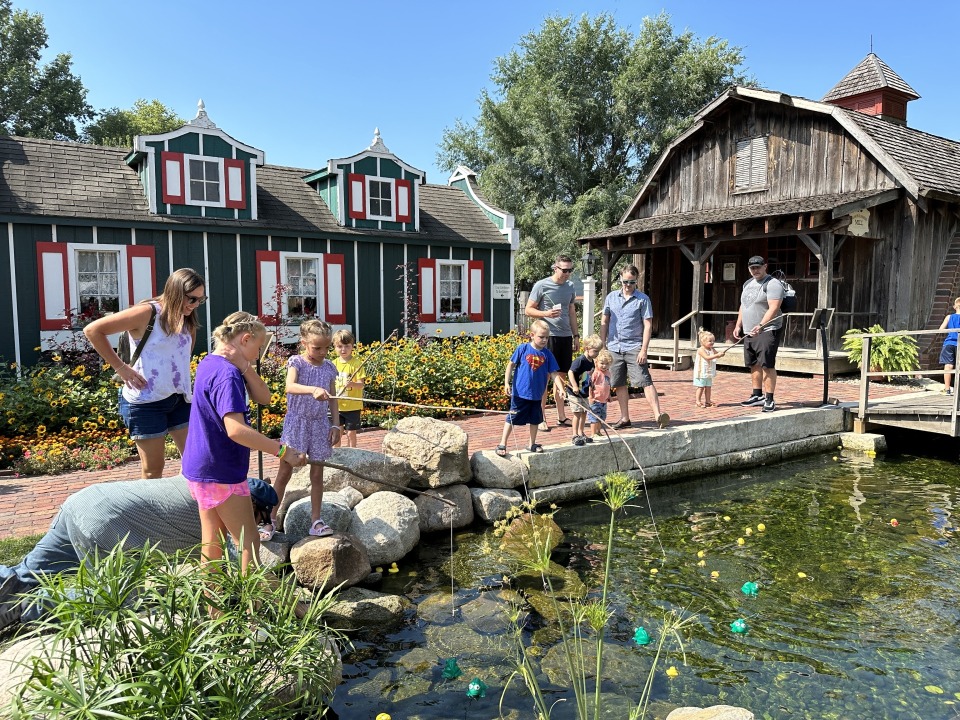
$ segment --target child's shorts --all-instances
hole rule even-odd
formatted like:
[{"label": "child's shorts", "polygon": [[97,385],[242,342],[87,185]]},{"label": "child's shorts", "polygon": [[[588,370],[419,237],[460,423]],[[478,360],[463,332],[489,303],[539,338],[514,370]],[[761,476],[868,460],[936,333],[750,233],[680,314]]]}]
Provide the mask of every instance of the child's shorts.
[{"label": "child's shorts", "polygon": [[956,365],[957,345],[951,344],[949,345],[945,344],[942,348],[939,360],[939,364],[944,365]]},{"label": "child's shorts", "polygon": [[340,411],[339,416],[341,425],[344,430],[350,430],[355,431],[360,429],[361,419],[361,410],[354,410],[350,411]]},{"label": "child's shorts", "polygon": [[572,413],[586,413],[589,402],[587,398],[580,395],[575,391],[568,387],[566,390],[566,403]]},{"label": "child's shorts", "polygon": [[543,413],[540,400],[529,400],[513,396],[511,399],[510,413],[506,416],[506,423],[516,426],[521,425],[539,425],[543,420]]},{"label": "child's shorts", "polygon": [[587,420],[591,423],[596,423],[607,420],[607,403],[595,402],[590,403]]},{"label": "child's shorts", "polygon": [[187,480],[187,484],[192,497],[197,501],[200,510],[208,510],[223,504],[231,495],[250,496],[249,483],[245,481],[231,484],[211,482],[199,482]]},{"label": "child's shorts", "polygon": [[705,377],[703,378],[694,378],[693,383],[695,387],[712,387],[713,379],[712,377]]}]

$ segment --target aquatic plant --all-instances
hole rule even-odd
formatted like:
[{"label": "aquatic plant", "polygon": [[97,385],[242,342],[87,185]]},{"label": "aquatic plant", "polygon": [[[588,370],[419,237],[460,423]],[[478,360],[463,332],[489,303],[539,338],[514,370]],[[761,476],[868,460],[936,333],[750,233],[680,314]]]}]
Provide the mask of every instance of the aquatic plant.
[{"label": "aquatic plant", "polygon": [[30,679],[21,687],[15,700],[15,717],[77,719],[213,718],[217,719],[322,717],[339,677],[339,635],[325,626],[320,617],[333,602],[332,597],[302,598],[294,582],[279,581],[263,567],[243,573],[231,560],[218,561],[200,571],[195,556],[169,555],[148,547],[131,551],[118,547],[103,556],[90,556],[75,576],[42,575],[39,596],[47,614],[30,634],[45,635],[42,653],[33,659]]}]

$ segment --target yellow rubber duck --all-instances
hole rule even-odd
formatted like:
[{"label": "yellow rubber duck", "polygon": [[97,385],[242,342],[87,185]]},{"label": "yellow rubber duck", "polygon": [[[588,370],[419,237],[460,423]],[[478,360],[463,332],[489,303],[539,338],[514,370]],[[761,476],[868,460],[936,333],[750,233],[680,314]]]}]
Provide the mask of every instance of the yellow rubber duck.
[{"label": "yellow rubber duck", "polygon": [[697,557],[701,559],[705,557],[705,552],[704,550],[700,550],[697,554]]},{"label": "yellow rubber duck", "polygon": [[399,572],[399,569],[396,563],[397,562],[393,562],[388,570],[389,573],[395,573]]},{"label": "yellow rubber duck", "polygon": [[705,560],[701,560],[696,564],[700,567],[704,567],[706,566],[706,562]]},{"label": "yellow rubber duck", "polygon": [[745,544],[745,540],[743,537],[739,537],[737,540],[737,542],[738,546],[742,546]]},{"label": "yellow rubber duck", "polygon": [[713,570],[715,571],[711,571],[710,576],[714,579],[719,578],[720,573],[718,572],[720,571]]},{"label": "yellow rubber duck", "polygon": [[761,523],[760,522],[757,526],[757,531],[763,533],[761,532],[765,532],[766,528],[765,524]]},{"label": "yellow rubber duck", "polygon": [[671,678],[675,678],[679,676],[679,672],[675,666],[670,666],[666,671],[666,675]]},{"label": "yellow rubber duck", "polygon": [[390,714],[386,713],[380,713],[376,716],[376,720],[392,720]]}]

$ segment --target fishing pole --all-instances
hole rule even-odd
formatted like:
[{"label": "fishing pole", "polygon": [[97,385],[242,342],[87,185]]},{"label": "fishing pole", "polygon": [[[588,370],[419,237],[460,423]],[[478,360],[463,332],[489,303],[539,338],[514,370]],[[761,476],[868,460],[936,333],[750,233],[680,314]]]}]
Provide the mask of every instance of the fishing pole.
[{"label": "fishing pole", "polygon": [[340,394],[346,391],[348,385],[371,359],[380,354],[398,333],[398,328],[395,328],[379,347],[376,352],[369,354],[346,380],[341,391],[335,395],[335,399],[349,399],[347,396]]},{"label": "fishing pole", "polygon": [[408,492],[427,496],[439,501],[453,508],[457,508],[456,503],[441,497],[429,491],[423,491],[371,477],[352,468],[326,460],[314,460],[307,456],[307,464],[312,465],[328,467],[340,470],[346,472],[364,480],[395,489],[401,492]]},{"label": "fishing pole", "polygon": [[[739,339],[720,352],[724,354],[742,342],[748,337],[752,337],[752,335],[747,334],[743,334]],[[761,332],[766,326],[783,319],[786,314],[782,314],[764,323],[760,324],[757,333]]]}]

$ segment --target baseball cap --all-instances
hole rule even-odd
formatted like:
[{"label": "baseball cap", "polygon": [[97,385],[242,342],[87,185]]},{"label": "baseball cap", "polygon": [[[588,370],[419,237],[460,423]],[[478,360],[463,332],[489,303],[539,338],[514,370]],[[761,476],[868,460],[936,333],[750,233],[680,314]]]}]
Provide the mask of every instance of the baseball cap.
[{"label": "baseball cap", "polygon": [[277,505],[279,501],[278,495],[272,486],[259,478],[248,478],[247,480],[253,502],[269,509]]},{"label": "baseball cap", "polygon": [[748,261],[748,266],[762,265],[766,264],[764,258],[761,256],[751,256]]}]

